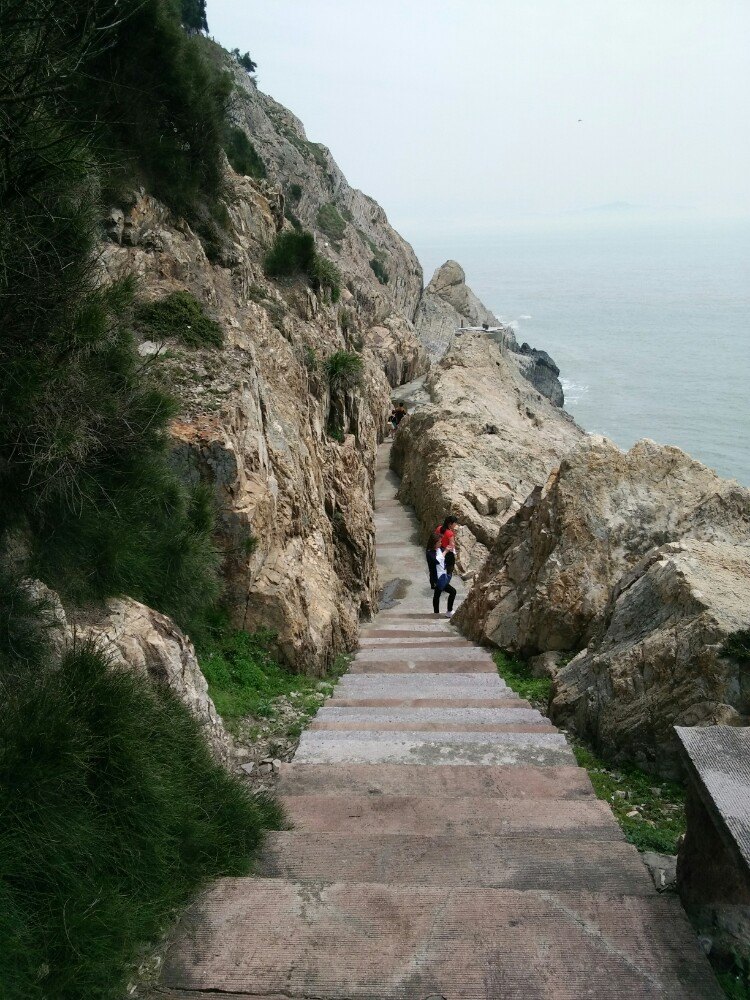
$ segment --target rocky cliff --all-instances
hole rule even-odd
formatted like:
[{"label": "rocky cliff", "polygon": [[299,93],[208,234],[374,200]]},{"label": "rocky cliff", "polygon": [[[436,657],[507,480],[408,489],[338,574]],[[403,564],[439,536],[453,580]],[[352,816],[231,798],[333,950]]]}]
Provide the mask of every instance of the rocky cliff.
[{"label": "rocky cliff", "polygon": [[750,625],[750,491],[720,477],[677,449],[642,441],[625,454],[605,438],[587,437],[568,453],[542,489],[537,489],[499,533],[484,568],[456,619],[468,634],[527,657],[555,650],[562,665],[554,673],[553,716],[593,740],[612,755],[621,754],[662,773],[671,774],[676,766],[671,726],[739,722],[750,714],[750,689],[746,663],[731,654],[733,636]]},{"label": "rocky cliff", "polygon": [[[374,457],[388,409],[390,387],[424,372],[427,360],[411,321],[421,292],[422,272],[411,248],[392,230],[377,203],[349,187],[326,148],[310,142],[294,116],[257,90],[241,70],[235,69],[234,122],[247,130],[268,174],[260,181],[226,170],[228,218],[220,249],[209,258],[198,235],[145,192],[135,191],[111,208],[102,262],[110,278],[135,272],[142,301],[156,302],[175,292],[189,292],[223,331],[224,347],[187,347],[179,335],[159,339],[144,331],[143,357],[160,355],[168,384],[181,400],[181,413],[173,423],[174,461],[187,479],[210,484],[220,509],[217,539],[223,555],[226,595],[235,625],[249,629],[265,626],[277,632],[279,655],[296,669],[319,673],[336,653],[356,645],[359,616],[372,612],[377,594],[372,507]],[[318,251],[339,266],[343,284],[339,303],[304,277],[270,280],[264,273],[263,260],[278,234],[301,224],[315,233]],[[326,360],[338,351],[359,355],[363,366],[358,386],[333,390],[326,374]],[[370,262],[380,261],[379,279]]]},{"label": "rocky cliff", "polygon": [[482,333],[466,332],[456,336],[452,347],[424,381],[423,402],[400,428],[392,452],[392,463],[402,477],[401,498],[415,507],[426,534],[450,512],[460,519],[461,568],[466,572],[479,569],[504,524],[519,508],[534,487],[544,482],[566,452],[584,435],[568,415],[554,406],[521,375],[506,344]]},{"label": "rocky cliff", "polygon": [[439,362],[451,347],[458,332],[468,328],[484,328],[505,354],[506,358],[516,366],[521,375],[556,406],[563,407],[564,395],[559,378],[560,371],[552,359],[546,352],[532,348],[526,342],[519,347],[513,328],[502,324],[484,305],[466,283],[465,273],[456,261],[449,260],[436,271],[420,298],[415,317],[415,326],[432,362]]}]

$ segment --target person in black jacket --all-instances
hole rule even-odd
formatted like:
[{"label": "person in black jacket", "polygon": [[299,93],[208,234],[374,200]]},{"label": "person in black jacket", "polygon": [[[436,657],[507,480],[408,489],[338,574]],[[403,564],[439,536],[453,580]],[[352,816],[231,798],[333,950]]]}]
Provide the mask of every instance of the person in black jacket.
[{"label": "person in black jacket", "polygon": [[450,574],[446,572],[445,554],[441,546],[441,536],[436,530],[430,537],[426,551],[426,559],[428,567],[431,588],[433,592],[433,610],[436,615],[440,614],[439,602],[441,594],[444,592],[448,595],[447,612],[448,617],[452,616],[454,603],[457,591],[450,584]]}]

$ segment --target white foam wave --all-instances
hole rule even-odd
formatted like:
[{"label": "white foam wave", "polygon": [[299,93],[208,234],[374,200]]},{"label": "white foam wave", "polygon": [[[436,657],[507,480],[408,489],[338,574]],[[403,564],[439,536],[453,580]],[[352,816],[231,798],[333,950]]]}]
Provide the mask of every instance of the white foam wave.
[{"label": "white foam wave", "polygon": [[528,314],[522,314],[519,316],[519,320],[531,320],[532,316]]},{"label": "white foam wave", "polygon": [[589,390],[589,386],[584,384],[580,384],[568,379],[561,378],[561,384],[564,392],[566,405],[578,403],[581,399]]}]

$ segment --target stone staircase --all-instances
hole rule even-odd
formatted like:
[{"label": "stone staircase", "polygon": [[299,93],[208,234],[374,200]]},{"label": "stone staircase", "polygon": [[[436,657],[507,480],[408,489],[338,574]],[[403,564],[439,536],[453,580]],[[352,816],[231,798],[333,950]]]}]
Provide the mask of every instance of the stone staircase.
[{"label": "stone staircase", "polygon": [[626,843],[607,805],[596,799],[586,773],[578,767],[563,735],[501,681],[488,652],[464,641],[445,618],[434,618],[415,518],[398,503],[386,444],[379,455],[376,512],[381,579],[392,599],[362,635],[361,647],[350,670],[303,737],[293,762],[282,767],[280,792],[292,829],[269,835],[255,878],[221,879],[185,914],[167,956],[161,990],[166,997],[345,1000],[474,1000],[612,1000],[622,998],[718,999],[721,994],[677,899],[657,895],[635,848]]}]

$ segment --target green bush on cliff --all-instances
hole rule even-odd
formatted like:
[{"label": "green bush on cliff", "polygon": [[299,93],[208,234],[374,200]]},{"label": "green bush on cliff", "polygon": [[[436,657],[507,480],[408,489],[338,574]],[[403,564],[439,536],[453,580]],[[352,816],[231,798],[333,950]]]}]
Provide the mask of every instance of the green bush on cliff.
[{"label": "green bush on cliff", "polygon": [[333,302],[339,301],[341,276],[337,266],[316,251],[314,237],[310,232],[301,230],[278,233],[272,248],[266,256],[264,264],[265,272],[269,277],[288,277],[303,274],[311,279],[316,288],[329,291]]},{"label": "green bush on cliff", "polygon": [[202,304],[188,291],[173,292],[164,298],[151,303],[141,305],[137,311],[137,318],[144,331],[153,339],[177,337],[190,347],[221,347],[223,343],[223,331],[219,324],[208,316]]},{"label": "green bush on cliff", "polygon": [[363,360],[357,353],[343,351],[336,351],[326,360],[325,368],[331,390],[346,390],[354,388],[361,383],[363,368]]},{"label": "green bush on cliff", "polygon": [[377,257],[373,257],[370,261],[370,266],[378,280],[383,286],[389,283],[389,275],[387,270],[381,260]]},{"label": "green bush on cliff", "polygon": [[346,224],[334,203],[327,203],[320,206],[317,213],[317,221],[320,228],[332,243],[336,245],[342,240],[346,230]]},{"label": "green bush on cliff", "polygon": [[197,721],[165,690],[154,690],[145,679],[109,667],[95,650],[84,645],[66,654],[58,670],[40,662],[2,685],[0,766],[0,980],[4,1000],[115,1000],[124,996],[129,966],[144,943],[164,931],[176,907],[182,907],[205,880],[220,875],[243,875],[265,827],[279,827],[282,818],[271,802],[256,798],[210,758]]},{"label": "green bush on cliff", "polygon": [[257,179],[264,179],[267,175],[266,167],[244,130],[233,126],[226,126],[224,140],[224,148],[231,167],[238,173]]}]

